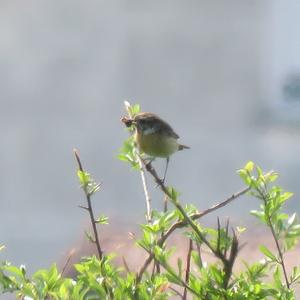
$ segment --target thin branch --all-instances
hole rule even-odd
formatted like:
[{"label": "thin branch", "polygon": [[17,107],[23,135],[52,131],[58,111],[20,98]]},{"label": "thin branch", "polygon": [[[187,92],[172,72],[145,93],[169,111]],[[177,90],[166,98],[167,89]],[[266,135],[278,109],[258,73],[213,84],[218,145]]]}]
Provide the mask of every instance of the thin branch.
[{"label": "thin branch", "polygon": [[63,276],[63,274],[64,274],[67,267],[68,266],[71,259],[75,252],[75,249],[72,249],[69,253],[69,254],[65,263],[62,269],[61,276]]},{"label": "thin branch", "polygon": [[[151,196],[150,198],[150,196],[147,184],[144,167],[143,166],[142,160],[139,154],[138,152],[136,155],[135,155],[139,165],[140,173],[142,181],[143,188],[145,197],[146,205],[146,219],[148,223],[151,223],[152,219]],[[133,117],[130,110],[130,103],[126,101],[124,101],[124,104],[127,112],[130,118],[132,118]]]},{"label": "thin branch", "polygon": [[[103,256],[103,252],[101,248],[95,220],[94,213],[92,208],[91,199],[91,195],[88,191],[86,187],[83,187],[84,192],[86,197],[87,203],[87,207],[82,207],[80,208],[87,209],[89,213],[93,231],[95,242],[98,254],[99,259],[101,260]],[[78,164],[78,167],[81,172],[85,172],[84,171],[79,155],[78,151],[75,149],[74,148],[74,153],[76,160]]]},{"label": "thin branch", "polygon": [[131,273],[130,269],[124,256],[122,256],[122,260],[125,270],[126,268],[127,273]]},{"label": "thin branch", "polygon": [[286,285],[289,290],[290,286],[290,282],[289,282],[287,273],[284,261],[283,252],[282,254],[281,248],[279,244],[279,242],[276,236],[275,230],[273,224],[272,224],[270,215],[267,215],[268,219],[269,226],[274,240],[276,245],[277,250],[280,258],[279,264],[281,265],[283,271],[286,284]]},{"label": "thin branch", "polygon": [[[230,203],[234,200],[245,194],[250,191],[251,187],[248,187],[232,195],[225,200],[201,212],[192,214],[189,219],[196,220],[216,210],[225,206]],[[173,224],[157,242],[158,246],[162,246],[167,239],[175,230],[184,227],[189,223],[185,220],[177,222]],[[153,166],[146,165],[146,168],[154,178],[156,182],[160,187],[165,194],[168,195],[168,190],[161,181],[156,172],[152,167]],[[150,253],[149,255],[141,267],[137,275],[137,281],[139,282],[141,279],[143,274],[151,262],[154,257],[154,253]],[[150,168],[151,172],[147,169]]]},{"label": "thin branch", "polygon": [[88,210],[88,207],[82,206],[83,205],[78,205],[79,208],[86,210]]},{"label": "thin branch", "polygon": [[[202,212],[192,214],[190,217],[192,220],[196,220],[201,218],[206,215],[216,210],[225,206],[234,200],[238,198],[246,193],[250,190],[250,188],[246,188],[234,194],[225,200],[217,204],[212,206],[212,207],[207,209]],[[181,228],[187,225],[187,223],[184,219],[183,221],[179,221],[173,224],[164,235],[161,239],[163,244],[167,238],[177,229]]]},{"label": "thin branch", "polygon": [[151,275],[151,279],[153,279],[156,272],[157,265],[159,265],[155,260],[153,263]]},{"label": "thin branch", "polygon": [[[172,201],[172,202],[178,210],[179,210],[187,224],[189,224],[194,231],[198,236],[206,245],[217,257],[219,253],[218,254],[199,229],[198,227],[193,221],[187,214],[184,209],[178,201]],[[145,165],[146,169],[153,177],[158,185],[165,194],[171,199],[172,199],[172,195],[157,174],[156,170],[153,168],[151,163],[147,163],[147,164],[143,161]],[[224,259],[220,254],[220,259],[222,260]]]},{"label": "thin branch", "polygon": [[270,227],[272,234],[273,237],[275,242],[278,253],[280,257],[280,263],[282,267],[284,275],[287,288],[290,289],[290,282],[289,282],[287,273],[284,261],[283,253],[282,252],[277,238],[275,232],[273,225],[271,222],[270,216],[268,216]]},{"label": "thin branch", "polygon": [[[275,242],[276,246],[280,259],[279,263],[281,266],[283,271],[286,284],[286,285],[289,290],[290,286],[290,282],[289,282],[287,273],[284,261],[283,252],[282,254],[281,248],[279,244],[279,242],[276,236],[275,230],[271,220],[271,215],[269,214],[267,214],[268,222],[273,238]],[[260,189],[256,188],[257,191],[260,195],[264,202],[265,208],[267,205],[267,198],[266,194],[262,191]]]},{"label": "thin branch", "polygon": [[164,196],[163,205],[163,211],[166,213],[168,210],[168,199],[167,195]]},{"label": "thin branch", "polygon": [[141,159],[139,155],[136,155],[138,162],[140,170],[140,174],[141,176],[143,188],[145,196],[146,204],[146,218],[148,223],[151,223],[152,219],[151,199],[148,189],[145,173]]},{"label": "thin branch", "polygon": [[175,289],[176,288],[170,287],[168,288],[171,290],[181,298],[183,298],[183,297],[180,292]]},{"label": "thin branch", "polygon": [[224,271],[224,275],[223,284],[224,289],[227,289],[232,274],[233,268],[234,263],[238,253],[239,248],[238,245],[238,240],[236,235],[233,229],[232,230],[233,236],[231,244],[230,253],[229,258],[226,258],[225,262],[223,262],[224,266],[223,271]]},{"label": "thin branch", "polygon": [[[221,233],[221,227],[219,217],[217,219],[217,230],[218,234],[217,239],[217,248],[216,246],[217,251],[221,252],[219,251],[221,251],[220,249]],[[224,252],[224,256],[226,257],[226,255]]]},{"label": "thin branch", "polygon": [[[169,265],[161,265],[163,266],[165,270],[169,271],[180,283],[182,286],[193,294],[199,297],[200,295],[197,291],[186,283],[180,276],[176,274],[171,270],[170,271]],[[159,261],[158,263],[160,263]]]},{"label": "thin branch", "polygon": [[[225,235],[228,236],[229,226],[229,218],[227,218],[225,229]],[[227,256],[227,248],[225,248],[224,255]]]},{"label": "thin branch", "polygon": [[[186,268],[185,281],[188,286],[189,280],[189,278],[191,270],[191,255],[193,248],[193,242],[190,238],[189,243],[189,245],[187,257]],[[187,289],[185,288],[184,287],[183,300],[186,300],[187,298]]]}]

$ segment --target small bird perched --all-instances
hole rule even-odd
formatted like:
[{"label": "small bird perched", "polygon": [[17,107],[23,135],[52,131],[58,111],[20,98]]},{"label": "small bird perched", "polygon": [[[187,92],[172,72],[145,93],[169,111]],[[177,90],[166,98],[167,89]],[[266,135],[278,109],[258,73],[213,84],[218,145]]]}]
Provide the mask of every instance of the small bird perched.
[{"label": "small bird perched", "polygon": [[166,167],[164,174],[163,180],[164,182],[167,170],[169,161],[169,157],[174,153],[181,150],[185,149],[189,149],[189,147],[178,143],[179,136],[175,132],[169,124],[156,115],[152,113],[147,112],[143,112],[137,114],[133,119],[129,119],[124,117],[120,120],[128,127],[133,126],[135,127],[135,139],[138,149],[142,152],[154,158],[157,157],[166,158],[167,162]]}]

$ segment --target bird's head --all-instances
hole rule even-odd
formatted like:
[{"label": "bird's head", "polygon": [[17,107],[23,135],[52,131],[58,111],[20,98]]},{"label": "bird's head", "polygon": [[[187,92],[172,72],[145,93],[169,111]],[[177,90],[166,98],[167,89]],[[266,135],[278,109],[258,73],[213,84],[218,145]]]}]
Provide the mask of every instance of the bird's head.
[{"label": "bird's head", "polygon": [[151,113],[138,113],[134,118],[132,122],[133,125],[136,126],[137,130],[141,132],[145,135],[157,132],[159,131],[161,127],[161,123],[159,117]]},{"label": "bird's head", "polygon": [[157,133],[160,134],[178,139],[179,137],[173,130],[170,125],[163,120],[155,114],[147,112],[143,112],[138,114],[133,118],[128,118],[124,117],[120,120],[128,127],[134,126],[137,130],[137,132],[142,134],[145,135]]},{"label": "bird's head", "polygon": [[138,132],[142,133],[145,135],[152,133],[158,132],[161,127],[161,119],[157,116],[151,113],[141,113],[137,114],[133,119],[124,117],[120,120],[128,127],[132,126],[136,128]]}]

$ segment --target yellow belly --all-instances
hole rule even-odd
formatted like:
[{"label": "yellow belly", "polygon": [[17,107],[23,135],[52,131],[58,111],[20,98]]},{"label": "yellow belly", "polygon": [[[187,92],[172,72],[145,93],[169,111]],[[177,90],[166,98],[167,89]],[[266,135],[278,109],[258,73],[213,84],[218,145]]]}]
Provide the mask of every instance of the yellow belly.
[{"label": "yellow belly", "polygon": [[152,134],[143,135],[138,133],[136,133],[136,141],[140,151],[150,156],[157,157],[161,157],[165,158],[168,157],[178,150],[178,144],[176,139],[175,138],[157,134],[156,133]]}]

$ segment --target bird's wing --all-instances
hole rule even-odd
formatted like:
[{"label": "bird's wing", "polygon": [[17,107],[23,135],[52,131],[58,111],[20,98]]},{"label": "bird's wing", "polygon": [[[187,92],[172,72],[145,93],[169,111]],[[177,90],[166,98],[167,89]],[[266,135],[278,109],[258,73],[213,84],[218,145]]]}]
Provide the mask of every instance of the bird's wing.
[{"label": "bird's wing", "polygon": [[159,128],[157,128],[159,132],[163,133],[163,134],[172,136],[173,138],[178,139],[179,137],[179,136],[168,123],[161,119],[159,120],[162,121],[158,125]]},{"label": "bird's wing", "polygon": [[152,124],[151,133],[158,132],[165,135],[170,136],[178,140],[179,136],[168,123],[156,115],[156,114],[145,112],[142,113],[140,113],[135,117],[140,119],[147,118]]}]

